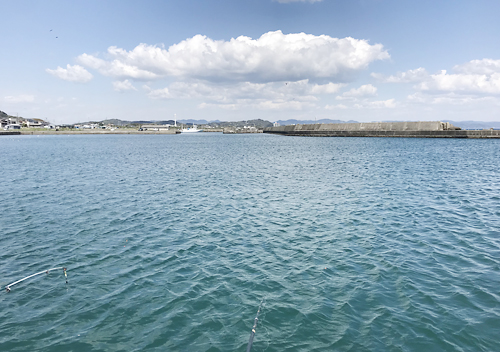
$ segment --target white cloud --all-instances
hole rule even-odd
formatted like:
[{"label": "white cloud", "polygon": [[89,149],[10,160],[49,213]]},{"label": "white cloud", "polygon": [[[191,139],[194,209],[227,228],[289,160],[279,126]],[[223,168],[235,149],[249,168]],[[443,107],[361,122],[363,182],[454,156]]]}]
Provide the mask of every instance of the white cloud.
[{"label": "white cloud", "polygon": [[32,95],[18,95],[16,96],[5,96],[4,98],[5,102],[12,103],[31,103],[35,101],[35,97]]},{"label": "white cloud", "polygon": [[[77,57],[77,62],[84,66],[97,70],[104,75],[119,78],[131,78],[139,80],[147,80],[159,78],[159,75],[146,69],[142,69],[135,65],[129,64],[120,59],[116,59],[111,61],[107,61],[88,54],[83,54]],[[120,51],[115,47],[108,48],[108,53],[115,56],[119,55]]]},{"label": "white cloud", "polygon": [[429,95],[421,93],[422,92],[416,92],[416,93],[408,95],[407,98],[408,101],[418,103],[428,103]]},{"label": "white cloud", "polygon": [[[204,101],[197,106],[201,108],[219,108],[227,110],[238,110],[251,109],[272,111],[277,110],[301,110],[319,108],[317,104],[319,99],[314,94],[325,92],[333,93],[339,90],[341,86],[321,85],[312,84],[307,80],[283,83],[255,83],[245,82],[233,84],[214,85],[204,81],[188,82],[176,82],[165,88],[152,90],[147,87],[149,97],[153,99],[199,99]],[[377,88],[368,84],[348,92],[354,101],[360,102],[353,107],[360,108],[394,108],[396,104],[395,99],[370,102],[366,98],[376,95]],[[325,105],[324,110],[332,110],[349,109],[344,103],[334,105]]]},{"label": "white cloud", "polygon": [[[339,39],[324,35],[317,36],[303,33],[285,34],[280,31],[271,31],[256,39],[242,36],[228,40],[215,40],[202,35],[197,35],[166,48],[161,45],[140,44],[131,50],[111,46],[102,55],[85,53],[75,58],[78,65],[46,71],[68,81],[79,67],[93,78],[83,67],[114,79],[113,86],[116,91],[138,90],[133,85],[134,80],[145,80],[148,85],[142,85],[143,90],[151,99],[196,99],[199,107],[211,107],[218,106],[225,109],[240,109],[251,108],[265,110],[319,108],[317,102],[339,92],[341,88],[354,79],[356,73],[367,68],[373,61],[391,58],[381,44],[371,44],[367,41],[348,37]],[[369,84],[359,88],[358,96],[373,96],[377,89]],[[152,81],[163,80],[171,82],[162,88]],[[82,74],[79,81],[85,81]]]},{"label": "white cloud", "polygon": [[453,92],[449,93],[439,94],[427,94],[424,92],[417,92],[410,95],[406,98],[411,103],[439,105],[453,105],[457,106],[470,105],[478,104],[483,105],[486,103],[490,103],[500,105],[500,100],[496,97],[459,94]]},{"label": "white cloud", "polygon": [[297,81],[299,82],[274,83],[254,83],[248,82],[220,84],[216,85],[203,81],[181,82],[175,82],[168,87],[160,89],[152,90],[148,88],[148,96],[154,99],[203,99],[221,103],[235,102],[244,99],[268,100],[289,102],[298,101],[307,102],[318,101],[316,94],[331,94],[336,92],[344,85],[331,83],[322,85],[312,84],[307,80]]},{"label": "white cloud", "polygon": [[454,66],[453,70],[460,73],[467,74],[490,75],[496,73],[500,73],[500,60],[484,59],[480,60],[473,60],[465,64],[459,65]]},{"label": "white cloud", "polygon": [[386,59],[390,57],[381,44],[370,45],[367,41],[348,37],[340,39],[324,35],[317,36],[303,33],[285,34],[279,31],[265,33],[258,40],[243,36],[228,41],[211,39],[202,35],[196,35],[166,49],[154,45],[141,44],[130,51],[115,47],[109,47],[107,53],[108,61],[88,54],[81,55],[76,59],[81,65],[98,70],[102,74],[114,77],[141,79],[151,79],[169,76],[194,79],[201,79],[215,82],[228,81],[243,81],[263,83],[277,81],[298,81],[306,79],[339,82],[346,80],[351,73],[364,69],[373,61]]},{"label": "white cloud", "polygon": [[335,84],[330,82],[330,83],[322,85],[314,85],[311,89],[311,93],[316,94],[331,94],[336,93],[345,85],[343,84]]},{"label": "white cloud", "polygon": [[170,92],[168,88],[157,89],[153,90],[149,87],[148,86],[144,86],[144,90],[145,88],[148,92],[148,96],[153,99],[172,99],[175,97],[174,96],[170,94]]},{"label": "white cloud", "polygon": [[393,76],[385,77],[379,74],[373,73],[371,76],[388,83],[416,83],[415,88],[420,91],[426,91],[430,93],[453,92],[463,94],[500,94],[500,60],[484,59],[480,60],[473,60],[464,64],[454,66],[453,70],[458,73],[448,73],[445,69],[436,74],[430,74],[423,68],[401,72]]},{"label": "white cloud", "polygon": [[201,103],[198,108],[218,108],[226,110],[251,110],[249,109],[258,110],[276,111],[281,110],[293,110],[298,111],[312,108],[315,106],[312,104],[307,102],[293,101],[285,101],[263,100],[257,100],[247,99],[245,100],[241,100],[236,103]]},{"label": "white cloud", "polygon": [[496,72],[491,74],[447,74],[446,70],[442,70],[439,74],[430,75],[430,79],[421,83],[417,87],[418,89],[426,91],[433,91],[464,92],[468,92],[492,94],[500,94],[500,72]]},{"label": "white cloud", "polygon": [[387,99],[389,100],[379,101],[375,101],[359,103],[354,105],[354,107],[360,109],[365,108],[374,109],[391,108],[395,108],[397,105],[395,99]]},{"label": "white cloud", "polygon": [[399,72],[395,75],[393,75],[386,77],[380,74],[376,73],[372,73],[371,76],[377,79],[387,83],[400,83],[419,82],[428,79],[429,75],[427,71],[423,68],[418,68],[413,70],[409,70],[405,72]]},{"label": "white cloud", "polygon": [[46,69],[46,73],[47,72],[59,78],[67,81],[81,83],[85,83],[89,81],[93,78],[93,75],[84,68],[84,67],[77,65],[72,66],[68,64],[66,69],[59,67],[54,70],[50,69]]},{"label": "white cloud", "polygon": [[176,82],[167,87],[160,89],[147,89],[149,98],[156,99],[199,99],[205,101],[199,106],[204,108],[218,106],[222,108],[234,110],[250,108],[262,110],[275,110],[280,109],[291,110],[299,110],[309,107],[313,107],[318,100],[315,95],[318,91],[327,93],[338,88],[330,85],[320,85],[310,84],[307,79],[299,82],[275,83],[256,83],[246,82],[215,85],[204,81],[182,82]]},{"label": "white cloud", "polygon": [[98,70],[105,67],[108,63],[105,60],[97,58],[91,55],[86,54],[84,53],[77,58],[77,61],[81,64],[89,68],[95,69]]},{"label": "white cloud", "polygon": [[227,110],[238,110],[239,108],[240,107],[236,104],[220,104],[206,103],[202,103],[198,105],[198,108],[203,109],[208,109],[213,108]]},{"label": "white cloud", "polygon": [[347,109],[348,107],[346,105],[342,104],[338,104],[334,105],[326,105],[325,108],[327,110],[332,110],[343,109]]},{"label": "white cloud", "polygon": [[121,81],[117,81],[113,82],[113,86],[115,91],[123,92],[124,91],[133,90],[137,91],[137,90],[132,84],[129,80],[125,79],[127,80]]},{"label": "white cloud", "polygon": [[349,98],[361,98],[365,97],[376,96],[377,92],[377,88],[370,84],[366,84],[368,85],[363,85],[357,89],[353,88],[347,92],[343,93],[340,99]]},{"label": "white cloud", "polygon": [[371,108],[394,108],[396,107],[396,103],[395,99],[390,99],[382,101],[376,101],[370,102],[366,105]]},{"label": "white cloud", "polygon": [[493,97],[483,97],[469,96],[457,95],[452,93],[447,95],[436,97],[433,98],[432,103],[433,104],[460,105],[481,104],[492,102],[498,104],[498,100]]}]

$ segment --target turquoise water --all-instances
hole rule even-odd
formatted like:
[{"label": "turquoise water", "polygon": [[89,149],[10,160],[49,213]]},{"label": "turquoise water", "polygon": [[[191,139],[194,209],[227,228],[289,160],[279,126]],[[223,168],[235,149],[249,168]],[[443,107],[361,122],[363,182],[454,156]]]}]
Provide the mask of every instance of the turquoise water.
[{"label": "turquoise water", "polygon": [[500,332],[500,141],[489,140],[369,138],[310,138],[263,135],[228,135],[204,133],[193,135],[4,136],[0,138],[1,199],[0,216],[0,283],[2,287],[26,276],[58,265],[68,267],[68,285],[61,270],[41,275],[12,287],[12,292],[0,291],[0,351],[245,351],[259,302],[265,299],[252,351],[497,351]]}]

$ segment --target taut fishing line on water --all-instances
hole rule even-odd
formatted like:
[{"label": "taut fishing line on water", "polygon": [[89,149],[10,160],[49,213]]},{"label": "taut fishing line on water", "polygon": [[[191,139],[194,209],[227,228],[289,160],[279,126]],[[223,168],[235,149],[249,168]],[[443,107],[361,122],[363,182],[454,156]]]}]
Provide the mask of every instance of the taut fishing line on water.
[{"label": "taut fishing line on water", "polygon": [[67,271],[66,267],[55,267],[57,268],[53,268],[49,269],[33,274],[14,282],[10,284],[5,286],[6,293],[11,292],[11,287],[17,284],[35,276],[42,274],[49,274],[51,271],[58,270],[62,269],[64,273],[66,283],[67,285],[68,281]]},{"label": "taut fishing line on water", "polygon": [[253,344],[253,340],[256,332],[256,328],[258,323],[260,313],[264,304],[265,300],[263,299],[260,304],[255,318],[254,321],[254,325],[253,325],[249,340],[246,352],[250,352]]}]

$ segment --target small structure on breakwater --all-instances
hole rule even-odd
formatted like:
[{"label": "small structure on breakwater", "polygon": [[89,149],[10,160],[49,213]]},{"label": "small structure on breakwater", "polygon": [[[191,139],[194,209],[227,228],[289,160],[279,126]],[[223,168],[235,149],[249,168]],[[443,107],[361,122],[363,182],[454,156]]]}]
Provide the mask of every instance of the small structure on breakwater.
[{"label": "small structure on breakwater", "polygon": [[383,122],[361,123],[321,124],[304,124],[270,127],[264,129],[264,133],[278,134],[289,136],[341,137],[399,137],[422,138],[500,138],[500,130],[463,130],[447,122],[433,121],[421,121],[417,122]]}]

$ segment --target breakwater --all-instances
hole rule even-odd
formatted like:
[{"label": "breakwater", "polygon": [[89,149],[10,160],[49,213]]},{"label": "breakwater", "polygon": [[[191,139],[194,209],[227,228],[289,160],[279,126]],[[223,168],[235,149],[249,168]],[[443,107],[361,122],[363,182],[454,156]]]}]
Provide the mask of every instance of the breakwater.
[{"label": "breakwater", "polygon": [[18,131],[0,131],[0,136],[3,135],[19,135],[22,134]]},{"label": "breakwater", "polygon": [[366,123],[317,124],[291,125],[265,128],[264,133],[278,134],[289,136],[335,137],[395,137],[418,138],[500,138],[500,130],[463,130],[449,123],[437,121],[424,121],[422,122],[388,122]]}]

